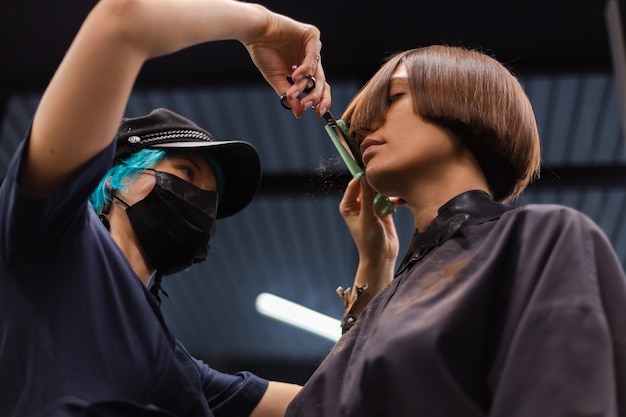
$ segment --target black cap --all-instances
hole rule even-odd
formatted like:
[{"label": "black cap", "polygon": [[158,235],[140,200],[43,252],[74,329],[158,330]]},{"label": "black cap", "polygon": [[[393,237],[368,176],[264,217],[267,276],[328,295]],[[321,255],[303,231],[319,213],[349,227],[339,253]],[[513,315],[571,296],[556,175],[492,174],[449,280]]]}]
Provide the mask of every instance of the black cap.
[{"label": "black cap", "polygon": [[241,141],[218,141],[208,132],[189,120],[169,110],[161,108],[154,110],[145,116],[123,119],[116,137],[117,148],[115,159],[115,164],[139,150],[149,148],[182,150],[206,149],[219,164],[224,181],[222,194],[219,199],[217,218],[223,218],[234,214],[246,207],[255,195],[260,183],[261,173],[260,159],[256,150],[251,144]]}]

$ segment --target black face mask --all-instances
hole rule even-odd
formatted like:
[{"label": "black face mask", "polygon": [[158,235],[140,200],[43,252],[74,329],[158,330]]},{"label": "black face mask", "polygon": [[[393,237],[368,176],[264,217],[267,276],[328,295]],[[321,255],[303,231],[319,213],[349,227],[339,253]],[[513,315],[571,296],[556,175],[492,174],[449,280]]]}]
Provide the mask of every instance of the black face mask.
[{"label": "black face mask", "polygon": [[122,201],[127,207],[126,212],[140,244],[148,260],[160,275],[169,275],[186,269],[195,263],[203,261],[207,258],[210,242],[214,234],[217,209],[217,192],[203,190],[174,175],[159,171],[152,170],[155,174],[156,181],[154,187],[144,199],[130,206]]}]

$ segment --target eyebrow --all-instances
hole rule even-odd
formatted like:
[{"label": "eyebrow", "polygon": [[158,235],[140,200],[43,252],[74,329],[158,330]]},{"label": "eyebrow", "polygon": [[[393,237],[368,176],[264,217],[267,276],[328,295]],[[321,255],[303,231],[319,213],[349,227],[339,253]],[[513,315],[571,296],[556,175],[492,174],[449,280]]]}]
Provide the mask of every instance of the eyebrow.
[{"label": "eyebrow", "polygon": [[183,159],[193,165],[193,166],[197,172],[201,172],[202,170],[198,163],[194,160],[193,155],[187,154],[178,154],[180,155],[176,155],[173,157]]}]

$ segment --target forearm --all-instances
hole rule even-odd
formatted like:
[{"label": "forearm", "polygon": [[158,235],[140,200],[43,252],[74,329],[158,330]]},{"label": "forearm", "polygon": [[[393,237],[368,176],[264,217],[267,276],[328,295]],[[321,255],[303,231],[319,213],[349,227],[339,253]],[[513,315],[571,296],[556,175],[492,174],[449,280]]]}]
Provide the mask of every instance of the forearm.
[{"label": "forearm", "polygon": [[354,282],[355,286],[361,286],[365,285],[375,290],[379,290],[393,279],[395,264],[395,259],[389,258],[383,258],[379,259],[371,260],[360,259],[355,276]]},{"label": "forearm", "polygon": [[119,34],[122,39],[116,41],[126,42],[130,48],[135,48],[140,59],[146,59],[175,52],[186,47],[206,42],[231,39],[246,43],[255,38],[268,28],[272,13],[261,5],[231,0],[103,0],[102,11],[94,10],[104,14],[103,18],[107,20],[111,18],[114,32]]},{"label": "forearm", "polygon": [[289,383],[274,381],[270,381],[266,392],[257,406],[250,415],[250,417],[283,417],[287,407],[291,401],[297,394],[301,390],[301,386]]},{"label": "forearm", "polygon": [[28,160],[22,178],[25,189],[33,194],[42,194],[64,183],[87,161],[110,144],[123,115],[136,78],[145,61],[154,57],[171,53],[199,43],[225,39],[236,39],[245,43],[263,31],[271,14],[261,6],[228,0],[101,0],[85,21],[44,94],[34,119]]}]

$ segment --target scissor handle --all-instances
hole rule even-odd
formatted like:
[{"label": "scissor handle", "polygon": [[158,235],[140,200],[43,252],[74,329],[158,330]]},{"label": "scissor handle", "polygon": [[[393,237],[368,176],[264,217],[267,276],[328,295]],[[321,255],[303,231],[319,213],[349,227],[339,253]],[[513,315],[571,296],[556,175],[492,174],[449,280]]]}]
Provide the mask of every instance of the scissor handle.
[{"label": "scissor handle", "polygon": [[380,215],[389,215],[394,213],[396,209],[392,201],[387,197],[377,193],[374,199],[374,204],[376,213]]}]

